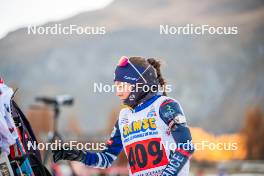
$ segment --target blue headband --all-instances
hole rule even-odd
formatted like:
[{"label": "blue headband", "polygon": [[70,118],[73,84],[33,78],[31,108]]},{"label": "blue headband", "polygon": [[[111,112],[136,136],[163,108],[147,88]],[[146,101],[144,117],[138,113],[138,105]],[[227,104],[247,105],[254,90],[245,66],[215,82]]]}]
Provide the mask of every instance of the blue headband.
[{"label": "blue headband", "polygon": [[142,74],[145,70],[146,68],[143,67],[135,64],[133,64],[133,66],[129,63],[125,66],[117,66],[115,72],[115,76],[114,81],[126,82],[135,85],[140,78],[141,78],[140,74]]}]

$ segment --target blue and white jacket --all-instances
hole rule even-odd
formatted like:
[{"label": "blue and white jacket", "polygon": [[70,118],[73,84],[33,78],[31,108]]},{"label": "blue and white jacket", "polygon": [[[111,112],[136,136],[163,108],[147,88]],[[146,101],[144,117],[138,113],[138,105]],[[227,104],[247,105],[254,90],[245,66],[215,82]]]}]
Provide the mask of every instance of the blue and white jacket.
[{"label": "blue and white jacket", "polygon": [[191,140],[192,140],[190,131],[187,125],[184,113],[180,105],[177,101],[166,96],[155,95],[144,103],[139,105],[134,110],[128,107],[121,109],[118,120],[115,125],[110,138],[107,143],[105,151],[95,153],[87,152],[85,160],[83,161],[86,165],[98,168],[107,168],[110,166],[124,148],[129,164],[129,173],[134,176],[157,175],[189,175],[189,159],[194,150]]}]

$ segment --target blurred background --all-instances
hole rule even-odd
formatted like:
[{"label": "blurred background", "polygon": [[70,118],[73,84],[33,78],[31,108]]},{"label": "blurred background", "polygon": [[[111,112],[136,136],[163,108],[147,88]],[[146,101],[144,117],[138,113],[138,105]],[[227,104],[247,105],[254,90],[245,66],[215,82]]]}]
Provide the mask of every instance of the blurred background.
[{"label": "blurred background", "polygon": [[[113,126],[118,116],[120,102],[114,93],[94,92],[94,83],[112,84],[114,70],[120,56],[142,56],[147,58],[152,57],[160,59],[163,63],[162,72],[168,83],[172,85],[172,91],[168,94],[180,102],[186,114],[188,123],[191,128],[194,142],[205,140],[212,142],[238,142],[238,149],[234,151],[221,151],[211,150],[197,151],[193,156],[191,168],[191,175],[264,175],[264,169],[264,55],[264,4],[262,0],[215,0],[189,1],[167,0],[106,0],[48,1],[16,0],[6,1],[0,0],[0,76],[4,78],[7,85],[19,89],[16,95],[16,101],[28,117],[39,140],[45,141],[53,123],[52,110],[48,107],[35,103],[35,96],[54,96],[60,94],[71,94],[75,100],[75,105],[69,108],[64,108],[59,119],[59,130],[65,139],[75,139],[85,142],[90,141],[105,142],[109,137]],[[185,26],[186,24],[220,26],[238,26],[238,34],[234,35],[160,35],[160,25]],[[105,27],[105,34],[85,35],[41,35],[27,34],[27,25],[51,26],[56,24],[101,27]],[[123,154],[112,168],[100,174],[117,173],[127,175],[126,159]],[[74,163],[81,175],[95,175],[100,172]]]}]

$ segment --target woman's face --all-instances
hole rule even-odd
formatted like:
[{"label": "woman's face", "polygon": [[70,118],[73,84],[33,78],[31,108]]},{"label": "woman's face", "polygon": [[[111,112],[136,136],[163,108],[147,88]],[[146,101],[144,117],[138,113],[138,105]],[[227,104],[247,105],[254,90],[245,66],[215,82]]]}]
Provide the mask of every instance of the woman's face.
[{"label": "woman's face", "polygon": [[131,91],[133,86],[131,86],[133,85],[125,82],[115,81],[116,93],[116,95],[121,99],[119,100],[123,101],[128,98],[129,95]]}]

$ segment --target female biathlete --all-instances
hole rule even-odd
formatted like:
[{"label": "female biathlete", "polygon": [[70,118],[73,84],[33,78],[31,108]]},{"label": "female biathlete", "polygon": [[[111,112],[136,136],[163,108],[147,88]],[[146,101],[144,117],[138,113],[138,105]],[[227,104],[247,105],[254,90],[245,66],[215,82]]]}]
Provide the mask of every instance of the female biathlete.
[{"label": "female biathlete", "polygon": [[127,57],[122,56],[116,68],[114,81],[117,88],[117,94],[125,106],[119,113],[119,117],[113,129],[111,136],[106,145],[106,149],[100,152],[95,152],[83,151],[75,149],[62,149],[53,151],[54,161],[63,160],[79,161],[89,166],[97,168],[108,168],[124,148],[129,164],[129,174],[135,176],[156,176],[163,175],[167,176],[184,175],[189,175],[189,160],[194,150],[191,141],[191,136],[190,131],[187,125],[184,113],[179,103],[175,100],[166,96],[166,92],[161,93],[159,86],[165,86],[165,82],[160,71],[160,62],[155,59],[146,59],[139,57]]}]

